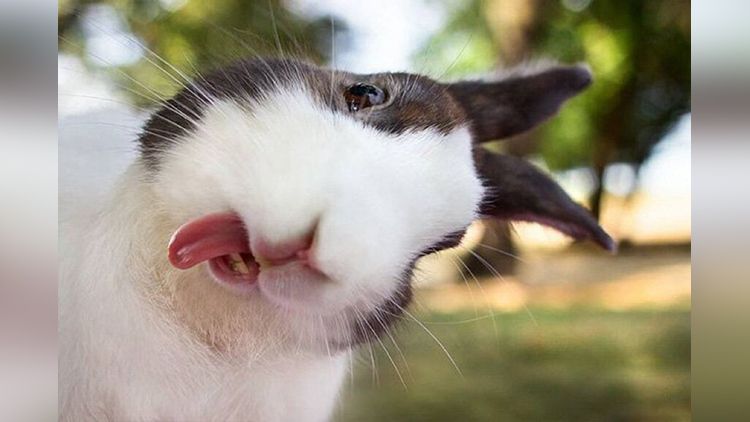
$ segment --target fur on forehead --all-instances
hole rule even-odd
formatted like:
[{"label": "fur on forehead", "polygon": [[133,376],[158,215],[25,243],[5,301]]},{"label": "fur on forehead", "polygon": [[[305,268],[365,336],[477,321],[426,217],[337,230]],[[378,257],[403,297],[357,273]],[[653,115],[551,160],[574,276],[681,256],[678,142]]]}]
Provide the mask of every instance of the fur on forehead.
[{"label": "fur on forehead", "polygon": [[[322,109],[354,119],[383,132],[396,135],[409,131],[432,129],[443,134],[447,134],[468,122],[463,110],[444,86],[424,76],[404,73],[383,73],[362,75],[319,67],[293,59],[256,59],[236,63],[220,69],[199,78],[165,103],[148,121],[139,139],[142,156],[147,165],[153,168],[157,168],[162,154],[188,132],[194,129],[210,106],[220,100],[230,99],[248,103],[259,103],[275,93],[299,89],[306,90]],[[357,83],[373,84],[387,93],[387,103],[356,113],[349,112],[344,95],[346,88]]]}]

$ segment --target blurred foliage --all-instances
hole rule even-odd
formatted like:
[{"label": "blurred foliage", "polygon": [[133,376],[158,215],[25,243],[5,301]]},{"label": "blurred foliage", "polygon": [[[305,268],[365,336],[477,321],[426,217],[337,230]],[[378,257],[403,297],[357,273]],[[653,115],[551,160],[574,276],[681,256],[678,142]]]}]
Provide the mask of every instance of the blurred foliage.
[{"label": "blurred foliage", "polygon": [[436,7],[444,7],[449,9],[450,13],[445,24],[438,33],[434,35],[416,56],[414,61],[417,65],[417,70],[439,79],[455,79],[472,75],[480,76],[497,68],[499,58],[497,46],[487,22],[482,17],[482,2],[474,0],[463,2],[432,0]]},{"label": "blurred foliage", "polygon": [[594,2],[584,11],[578,14],[558,8],[557,18],[540,37],[539,48],[567,61],[585,61],[589,63],[597,79],[590,91],[580,99],[578,106],[565,109],[558,118],[546,127],[542,151],[545,159],[551,167],[559,169],[588,163],[591,156],[591,141],[599,142],[609,151],[602,151],[605,162],[622,161],[641,165],[650,154],[655,144],[659,142],[683,114],[690,110],[691,77],[690,48],[690,3],[670,0],[650,1]]},{"label": "blurred foliage", "polygon": [[[637,0],[624,2],[581,0],[546,1],[538,0],[473,0],[461,3],[445,0],[444,4],[453,9],[449,23],[423,52],[434,61],[433,67],[447,69],[449,75],[486,72],[496,61],[511,65],[527,60],[551,58],[565,62],[587,62],[592,68],[597,81],[589,91],[564,108],[560,115],[544,127],[541,133],[541,152],[547,164],[555,170],[592,164],[592,155],[601,167],[612,161],[633,163],[638,167],[649,155],[653,147],[690,108],[691,77],[690,48],[690,2],[685,0]],[[457,51],[451,45],[458,38],[470,38],[465,48],[452,57],[445,57],[429,51]]]},{"label": "blurred foliage", "polygon": [[[124,30],[132,32],[136,41],[120,40],[121,48],[139,50],[143,46],[152,52],[145,51],[144,59],[123,67],[107,70],[116,83],[130,92],[140,92],[132,98],[140,105],[153,105],[153,95],[144,87],[149,87],[167,97],[175,93],[180,85],[159,68],[163,68],[181,80],[180,76],[156,55],[190,77],[238,59],[262,55],[278,55],[279,51],[305,57],[319,62],[327,60],[326,52],[330,51],[331,17],[323,16],[312,19],[293,15],[281,0],[112,0],[108,1],[90,0],[62,0],[58,7],[58,33],[61,38],[58,44],[60,50],[85,57],[93,67],[108,68],[99,58],[86,56],[85,46],[91,35],[87,31],[110,37],[114,34],[101,22],[86,13],[100,6],[113,8],[124,22]],[[335,28],[339,32],[346,28],[338,21]]]},{"label": "blurred foliage", "polygon": [[[689,311],[616,312],[588,309],[561,311],[546,311],[534,309],[535,325],[526,313],[496,314],[496,328],[489,319],[477,320],[472,312],[457,314],[426,314],[418,316],[451,354],[462,374],[458,373],[434,339],[415,324],[410,324],[394,337],[400,350],[388,339],[373,346],[373,359],[367,350],[360,352],[357,376],[346,390],[339,421],[467,421],[689,421],[691,417],[691,320]],[[403,377],[405,387],[394,369],[394,364]],[[375,360],[377,369],[373,374],[371,359]]]}]

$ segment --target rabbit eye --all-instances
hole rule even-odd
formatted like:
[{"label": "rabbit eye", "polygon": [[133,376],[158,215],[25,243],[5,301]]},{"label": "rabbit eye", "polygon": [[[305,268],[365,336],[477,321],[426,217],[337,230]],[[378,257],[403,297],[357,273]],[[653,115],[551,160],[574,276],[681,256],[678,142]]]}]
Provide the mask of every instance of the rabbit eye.
[{"label": "rabbit eye", "polygon": [[386,93],[381,88],[368,84],[362,83],[358,83],[348,87],[345,92],[344,95],[349,111],[354,112],[373,106],[385,104],[387,97]]}]

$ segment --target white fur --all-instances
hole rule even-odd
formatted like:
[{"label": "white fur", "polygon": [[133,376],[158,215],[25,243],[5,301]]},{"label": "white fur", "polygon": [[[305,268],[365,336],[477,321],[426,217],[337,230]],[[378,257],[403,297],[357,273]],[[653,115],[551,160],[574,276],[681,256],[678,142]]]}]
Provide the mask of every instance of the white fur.
[{"label": "white fur", "polygon": [[[61,420],[323,421],[329,419],[350,353],[330,348],[333,343],[346,341],[357,318],[369,312],[393,294],[404,271],[418,253],[473,220],[483,190],[474,170],[469,131],[463,127],[446,136],[432,130],[387,135],[346,116],[321,109],[302,88],[283,91],[257,102],[218,101],[211,105],[194,131],[167,151],[155,178],[138,162],[126,172],[112,200],[96,219],[61,229],[60,342]],[[167,262],[166,245],[173,231],[186,221],[226,209],[240,213],[253,237],[279,243],[303,235],[317,225],[314,249],[320,267],[330,279],[305,280],[289,272],[261,272],[258,289],[242,293],[230,291],[210,278],[205,263],[186,271],[175,270]]]}]

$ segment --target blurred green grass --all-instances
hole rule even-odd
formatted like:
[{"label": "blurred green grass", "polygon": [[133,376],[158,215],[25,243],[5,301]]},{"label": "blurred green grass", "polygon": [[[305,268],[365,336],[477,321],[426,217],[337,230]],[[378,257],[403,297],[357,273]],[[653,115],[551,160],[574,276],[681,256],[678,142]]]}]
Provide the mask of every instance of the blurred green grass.
[{"label": "blurred green grass", "polygon": [[404,358],[386,335],[382,341],[403,376],[406,386],[402,384],[387,355],[377,342],[372,348],[377,368],[373,373],[370,353],[367,347],[360,352],[355,363],[355,373],[345,391],[336,421],[683,421],[691,418],[691,312],[685,309],[617,312],[588,309],[574,309],[564,311],[532,310],[533,319],[528,313],[496,314],[494,327],[490,318],[477,319],[474,312],[450,314],[424,313],[416,316],[447,348],[463,375],[459,375],[439,345],[416,323],[405,321],[394,335]]}]

